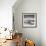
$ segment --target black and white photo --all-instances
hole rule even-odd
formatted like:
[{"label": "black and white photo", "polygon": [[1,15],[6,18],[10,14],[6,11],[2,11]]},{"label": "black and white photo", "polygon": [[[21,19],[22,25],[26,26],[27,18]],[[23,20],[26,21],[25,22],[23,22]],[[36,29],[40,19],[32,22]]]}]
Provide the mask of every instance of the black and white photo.
[{"label": "black and white photo", "polygon": [[22,26],[25,27],[32,27],[32,28],[37,26],[37,13],[23,13],[22,22]]}]

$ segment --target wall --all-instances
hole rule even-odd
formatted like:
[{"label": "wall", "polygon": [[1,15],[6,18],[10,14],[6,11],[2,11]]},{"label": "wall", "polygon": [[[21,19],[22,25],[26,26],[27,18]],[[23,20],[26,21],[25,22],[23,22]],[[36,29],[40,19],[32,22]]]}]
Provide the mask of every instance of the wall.
[{"label": "wall", "polygon": [[0,0],[0,27],[6,27],[10,29],[12,29],[12,8],[13,4],[17,1],[15,0]]},{"label": "wall", "polygon": [[46,46],[46,0],[42,0],[41,3],[41,25],[40,23],[41,27],[41,36],[42,46]]},{"label": "wall", "polygon": [[[16,8],[16,5],[13,6],[13,10],[15,22],[14,21],[15,27],[16,30],[17,28],[18,32],[22,32],[23,34],[23,36],[26,40],[26,38],[29,39],[33,40],[35,42],[36,46],[41,46],[41,32],[40,34],[41,30],[40,26],[41,27],[40,25],[42,23],[40,22],[41,20],[40,21],[41,17],[41,1],[39,0],[23,0]],[[22,28],[22,13],[37,13],[37,28]],[[19,1],[18,0],[18,2],[19,2]],[[16,4],[17,4],[17,3],[16,2]]]}]

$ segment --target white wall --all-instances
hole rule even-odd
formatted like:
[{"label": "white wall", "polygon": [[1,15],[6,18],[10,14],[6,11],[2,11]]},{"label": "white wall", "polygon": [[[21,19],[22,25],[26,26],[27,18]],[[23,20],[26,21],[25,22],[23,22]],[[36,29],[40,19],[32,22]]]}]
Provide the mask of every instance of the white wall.
[{"label": "white wall", "polygon": [[16,1],[17,0],[0,0],[0,27],[6,27],[10,29],[12,28],[12,7]]},{"label": "white wall", "polygon": [[46,0],[42,0],[41,3],[41,25],[40,23],[41,27],[41,34],[42,46],[46,46]]},{"label": "white wall", "polygon": [[[16,8],[16,5],[14,5],[13,10],[14,14],[15,18],[14,16],[15,22],[15,28],[19,31],[17,32],[22,32],[23,33],[23,37],[25,38],[28,37],[26,38],[31,39],[35,41],[36,46],[41,46],[41,32],[40,34],[41,30],[40,26],[41,27],[40,25],[42,23],[40,22],[41,20],[40,21],[41,17],[41,1],[39,0],[23,0]],[[22,28],[22,13],[37,13],[37,28]]]}]

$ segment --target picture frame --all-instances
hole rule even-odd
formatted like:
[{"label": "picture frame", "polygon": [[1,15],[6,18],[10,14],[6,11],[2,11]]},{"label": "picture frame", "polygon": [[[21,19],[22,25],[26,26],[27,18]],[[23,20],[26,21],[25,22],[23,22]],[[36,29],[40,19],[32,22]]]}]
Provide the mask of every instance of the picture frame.
[{"label": "picture frame", "polygon": [[36,28],[37,26],[37,13],[22,13],[22,27],[29,28]]},{"label": "picture frame", "polygon": [[13,21],[12,19],[13,23],[13,32],[15,29],[15,20],[14,16],[15,17],[13,12]]}]

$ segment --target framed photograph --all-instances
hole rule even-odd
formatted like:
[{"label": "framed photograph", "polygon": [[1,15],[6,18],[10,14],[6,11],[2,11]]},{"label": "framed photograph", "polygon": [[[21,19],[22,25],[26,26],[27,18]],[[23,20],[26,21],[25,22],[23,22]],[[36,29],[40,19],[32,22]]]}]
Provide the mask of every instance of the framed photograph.
[{"label": "framed photograph", "polygon": [[13,31],[15,30],[15,18],[14,17],[15,17],[13,12]]},{"label": "framed photograph", "polygon": [[28,27],[33,28],[37,27],[37,13],[22,13],[22,27]]}]

